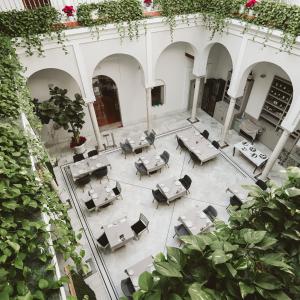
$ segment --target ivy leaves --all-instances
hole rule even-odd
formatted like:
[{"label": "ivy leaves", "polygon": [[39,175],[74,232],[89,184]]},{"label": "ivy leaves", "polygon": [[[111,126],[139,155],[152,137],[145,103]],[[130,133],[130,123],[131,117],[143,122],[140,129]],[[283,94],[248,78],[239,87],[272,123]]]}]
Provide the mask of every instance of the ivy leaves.
[{"label": "ivy leaves", "polygon": [[[281,188],[270,182],[267,191],[254,190],[251,194],[251,205],[244,203],[239,211],[234,211],[229,220],[228,225],[220,221],[215,221],[215,231],[208,233],[202,233],[198,235],[181,237],[185,245],[181,249],[169,247],[166,255],[160,254],[155,257],[154,262],[155,272],[142,274],[140,278],[140,290],[133,295],[135,300],[155,299],[159,300],[166,299],[178,300],[182,299],[203,300],[234,299],[267,299],[286,300],[297,299],[300,291],[299,276],[300,239],[296,237],[299,232],[300,222],[299,214],[300,206],[298,189],[300,188],[300,172],[298,168],[289,168],[287,171],[288,179]],[[247,215],[247,218],[240,218],[241,215]]]},{"label": "ivy leaves", "polygon": [[140,1],[136,0],[115,0],[111,1],[104,1],[99,3],[83,4],[78,5],[77,15],[78,21],[82,26],[92,27],[96,28],[96,26],[110,24],[114,23],[117,27],[121,40],[126,36],[125,28],[123,22],[125,22],[128,26],[128,35],[131,40],[134,36],[138,37],[138,28],[139,20],[143,19],[143,13]]},{"label": "ivy leaves", "polygon": [[59,43],[63,44],[63,38],[62,33],[63,25],[59,25],[61,17],[60,13],[53,7],[49,6],[43,6],[38,8],[29,10],[13,10],[0,12],[0,34],[12,38],[14,38],[17,46],[24,46],[28,55],[33,55],[33,51],[37,50],[40,55],[43,53],[42,45],[42,41],[45,36],[51,38],[54,34],[57,38]]}]

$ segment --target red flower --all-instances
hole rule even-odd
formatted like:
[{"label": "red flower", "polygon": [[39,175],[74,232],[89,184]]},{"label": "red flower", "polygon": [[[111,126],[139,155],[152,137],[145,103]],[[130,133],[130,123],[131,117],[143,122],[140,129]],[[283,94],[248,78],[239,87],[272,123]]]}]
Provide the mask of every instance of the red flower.
[{"label": "red flower", "polygon": [[147,6],[150,6],[152,4],[152,0],[144,0],[144,4]]},{"label": "red flower", "polygon": [[70,148],[74,148],[74,147],[82,145],[86,140],[86,138],[82,136],[80,136],[79,139],[79,143],[75,143],[77,142],[75,140],[73,136],[70,143]]},{"label": "red flower", "polygon": [[259,1],[255,0],[248,0],[245,6],[248,8],[251,8]]},{"label": "red flower", "polygon": [[75,11],[74,7],[70,5],[71,6],[66,5],[65,6],[62,10],[68,17],[71,16],[73,16]]}]

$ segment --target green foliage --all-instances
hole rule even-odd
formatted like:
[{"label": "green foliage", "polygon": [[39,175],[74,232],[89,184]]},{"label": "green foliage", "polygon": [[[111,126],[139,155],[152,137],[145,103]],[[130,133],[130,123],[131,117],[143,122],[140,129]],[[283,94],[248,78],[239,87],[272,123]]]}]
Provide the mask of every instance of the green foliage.
[{"label": "green foliage", "polygon": [[139,0],[114,0],[112,1],[106,1],[98,3],[84,4],[80,4],[78,7],[77,14],[78,22],[83,26],[92,27],[96,28],[96,26],[100,25],[104,25],[114,23],[117,27],[121,38],[125,38],[124,37],[126,33],[125,30],[124,23],[128,25],[128,35],[131,40],[134,36],[138,37],[138,28],[139,22],[143,17],[143,13],[141,5]]},{"label": "green foliage", "polygon": [[297,4],[292,6],[284,3],[280,3],[276,1],[272,0],[263,1],[258,5],[254,6],[254,8],[256,15],[252,22],[257,25],[282,30],[283,32],[282,41],[283,49],[290,50],[294,44],[297,37],[300,33],[300,8]]},{"label": "green foliage", "polygon": [[[227,24],[229,18],[233,18],[242,20],[260,26],[264,26],[271,29],[278,29],[283,31],[282,44],[282,50],[290,50],[294,44],[297,37],[300,33],[300,7],[298,6],[279,2],[275,0],[264,0],[257,4],[253,8],[256,16],[253,18],[249,18],[246,14],[240,15],[238,14],[240,5],[245,5],[246,1],[242,0],[209,0],[156,0],[160,6],[162,15],[166,17],[167,21],[170,25],[171,33],[173,33],[176,24],[175,17],[181,15],[183,21],[188,22],[187,14],[198,14],[198,16],[202,16],[205,25],[212,33],[212,38],[216,32],[222,32]],[[195,20],[197,23],[197,16]]]},{"label": "green foliage", "polygon": [[85,114],[83,111],[85,103],[82,98],[81,95],[77,94],[74,95],[75,99],[71,100],[67,95],[67,90],[56,87],[54,89],[50,88],[50,92],[51,98],[47,101],[41,103],[35,102],[36,110],[42,122],[48,123],[50,119],[69,132],[72,132],[73,136],[73,140],[75,144],[79,145],[80,137],[80,131],[83,127]]},{"label": "green foliage", "polygon": [[64,277],[58,280],[54,277],[52,261],[52,254],[49,250],[50,246],[49,242],[50,232],[42,218],[42,213],[46,213],[50,218],[51,228],[55,228],[51,233],[53,240],[53,246],[55,250],[63,255],[65,259],[72,258],[76,264],[81,264],[81,257],[76,253],[77,241],[72,229],[65,205],[60,201],[56,194],[51,188],[48,177],[44,176],[39,181],[31,168],[31,163],[28,150],[30,146],[27,139],[17,125],[13,123],[0,123],[0,200],[0,209],[1,213],[0,222],[0,290],[2,300],[9,295],[10,299],[28,295],[28,299],[35,297],[39,299],[48,299],[64,283]]},{"label": "green foliage", "polygon": [[0,105],[0,119],[17,119],[19,116],[21,111],[26,114],[32,126],[37,129],[40,128],[40,123],[38,119],[33,112],[33,104],[32,104],[28,89],[26,86],[26,82],[22,74],[22,67],[19,62],[16,52],[12,45],[10,38],[6,37],[0,35],[0,76],[1,80],[0,89],[0,94],[1,98]]},{"label": "green foliage", "polygon": [[42,44],[42,40],[46,37],[53,39],[56,36],[58,43],[63,44],[62,30],[65,25],[59,24],[61,21],[61,14],[53,7],[47,6],[43,6],[38,8],[30,10],[15,10],[0,12],[0,34],[14,39],[17,46],[25,46],[27,54],[32,55],[35,48],[41,55],[43,53]]},{"label": "green foliage", "polygon": [[135,300],[155,299],[160,300],[170,299],[175,300],[185,299],[198,300],[211,300],[244,299],[251,300],[270,299],[283,300],[300,299],[300,200],[300,169],[295,167],[287,170],[288,180],[280,187],[270,182],[268,191],[263,191],[256,187],[251,187],[249,199],[238,211],[231,208],[231,214],[228,224],[220,221],[215,222],[215,231],[192,236],[181,237],[185,245],[181,249],[169,247],[166,256],[159,254],[155,259],[154,266],[156,270],[151,273],[143,273],[139,279],[140,290],[133,295]]},{"label": "green foliage", "polygon": [[[0,36],[0,75],[1,79],[0,94],[0,193],[0,299],[14,300],[25,299],[50,299],[66,281],[65,277],[56,280],[53,269],[51,246],[66,259],[72,258],[76,265],[80,264],[84,252],[77,253],[77,239],[72,229],[65,205],[60,200],[50,185],[51,176],[45,169],[44,164],[47,156],[39,140],[28,136],[26,132],[20,129],[18,120],[21,112],[25,113],[31,125],[38,129],[40,124],[33,112],[33,107],[24,79],[21,74],[22,68],[18,60],[10,38]],[[35,161],[40,173],[33,172],[30,154],[34,156]],[[44,214],[50,217],[50,229],[42,218]],[[50,232],[53,239],[53,245],[49,244]]]}]

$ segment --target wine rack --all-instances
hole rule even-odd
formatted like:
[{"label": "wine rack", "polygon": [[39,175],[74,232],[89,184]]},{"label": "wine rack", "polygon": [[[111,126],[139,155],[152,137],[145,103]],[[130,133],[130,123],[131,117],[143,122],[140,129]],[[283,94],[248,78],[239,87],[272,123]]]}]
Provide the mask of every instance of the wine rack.
[{"label": "wine rack", "polygon": [[[291,82],[275,75],[267,96],[261,113],[260,118],[266,121],[275,127],[275,131],[281,129],[280,125],[282,121],[285,117],[290,107],[292,101],[293,93],[293,88]],[[300,133],[299,129],[291,134],[291,137],[297,138]]]}]

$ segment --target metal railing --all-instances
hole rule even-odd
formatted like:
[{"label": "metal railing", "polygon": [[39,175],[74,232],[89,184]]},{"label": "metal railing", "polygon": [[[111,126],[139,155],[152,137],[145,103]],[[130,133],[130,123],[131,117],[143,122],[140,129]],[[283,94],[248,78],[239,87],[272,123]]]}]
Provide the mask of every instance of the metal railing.
[{"label": "metal railing", "polygon": [[[103,1],[105,0],[0,0],[0,11],[7,11],[15,9],[17,10],[32,9],[42,6],[47,5],[54,7],[59,11],[61,11],[65,5],[73,5],[75,9],[79,4],[86,3],[98,3]],[[141,0],[141,3],[143,3],[143,0]]]}]

